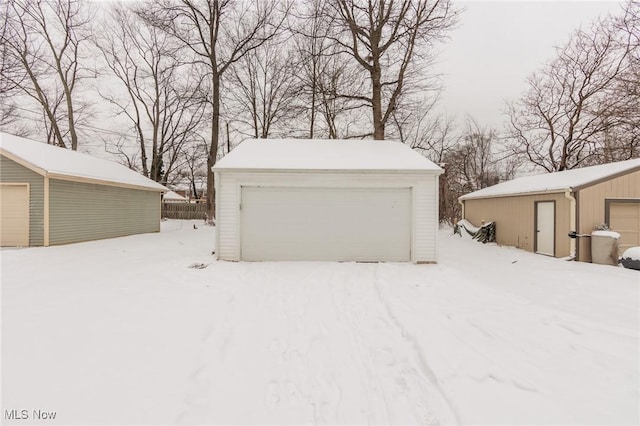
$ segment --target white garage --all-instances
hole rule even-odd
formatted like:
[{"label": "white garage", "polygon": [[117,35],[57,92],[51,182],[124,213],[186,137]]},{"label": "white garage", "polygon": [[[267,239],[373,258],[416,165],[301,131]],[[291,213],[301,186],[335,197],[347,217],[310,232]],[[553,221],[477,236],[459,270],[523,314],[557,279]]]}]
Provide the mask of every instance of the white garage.
[{"label": "white garage", "polygon": [[219,259],[240,261],[316,260],[329,261],[412,261],[418,263],[436,262],[436,234],[438,222],[438,176],[443,170],[402,143],[390,141],[297,140],[247,140],[214,166],[216,189],[216,254]]}]

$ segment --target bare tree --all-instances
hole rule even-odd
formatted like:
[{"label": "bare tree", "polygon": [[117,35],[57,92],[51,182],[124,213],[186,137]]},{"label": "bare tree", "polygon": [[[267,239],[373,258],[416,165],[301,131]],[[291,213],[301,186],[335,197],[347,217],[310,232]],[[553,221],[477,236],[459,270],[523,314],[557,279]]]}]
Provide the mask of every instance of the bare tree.
[{"label": "bare tree", "polygon": [[616,125],[607,127],[602,142],[595,154],[595,163],[604,163],[640,157],[640,3],[636,1],[628,1],[624,8],[623,14],[613,18],[611,30],[617,35],[617,46],[618,52],[626,52],[627,66],[623,67],[611,86],[606,91],[605,99],[617,101],[609,108],[604,110],[603,119]]},{"label": "bare tree", "polygon": [[23,81],[26,76],[22,71],[22,67],[18,57],[12,55],[8,44],[4,42],[10,30],[9,26],[9,13],[11,5],[5,2],[0,12],[0,39],[3,43],[0,43],[0,126],[5,131],[17,121],[16,105],[11,101],[19,92],[19,84]]},{"label": "bare tree", "polygon": [[[124,115],[132,124],[139,148],[139,166],[144,175],[155,181],[166,184],[175,170],[184,145],[193,139],[201,126],[206,107],[202,96],[203,91],[202,78],[187,71],[181,58],[181,52],[185,48],[164,32],[140,18],[142,11],[122,6],[117,6],[111,9],[111,19],[107,24],[109,29],[98,43],[108,67],[126,90],[127,96],[123,99],[111,90],[101,95],[115,106],[118,115]],[[129,160],[129,154],[122,152]]]},{"label": "bare tree", "polygon": [[308,138],[314,139],[318,112],[318,82],[321,66],[321,62],[326,53],[326,35],[329,27],[323,24],[325,15],[326,1],[318,0],[306,3],[300,3],[294,12],[296,17],[289,25],[294,35],[293,40],[295,44],[300,66],[300,72],[297,77],[300,81],[301,93],[306,99],[308,106],[306,110],[308,117]]},{"label": "bare tree", "polygon": [[[285,122],[288,127],[299,109],[296,103],[299,93],[299,85],[296,76],[297,67],[296,58],[288,51],[287,46],[283,40],[274,38],[266,42],[259,48],[249,52],[238,62],[238,66],[231,69],[229,81],[230,88],[229,93],[233,101],[239,108],[236,118],[251,129],[251,135],[256,138],[268,138],[277,128],[278,124]],[[285,134],[289,131],[284,129],[280,133]]]},{"label": "bare tree", "polygon": [[610,21],[602,19],[596,22],[589,30],[577,30],[567,45],[557,50],[556,57],[528,80],[529,89],[519,101],[508,106],[514,151],[532,163],[550,172],[570,169],[591,163],[606,135],[620,124],[619,117],[612,113],[619,110],[625,102],[624,97],[611,96],[611,90],[617,79],[629,69],[628,50],[619,48],[616,32],[611,29]]},{"label": "bare tree", "polygon": [[2,40],[4,61],[19,63],[21,67],[21,72],[17,72],[13,69],[2,68],[2,79],[36,101],[43,111],[52,138],[51,142],[63,147],[69,144],[71,149],[76,150],[78,146],[78,138],[77,125],[83,114],[84,106],[77,97],[77,85],[84,76],[80,63],[83,46],[87,40],[90,17],[84,10],[81,0],[57,0],[53,1],[19,0],[8,0],[4,10]]},{"label": "bare tree", "polygon": [[208,219],[212,224],[215,212],[214,203],[214,177],[212,168],[217,159],[219,143],[221,103],[221,86],[222,78],[232,66],[250,52],[258,48],[279,33],[283,20],[275,0],[268,0],[257,2],[236,2],[229,0],[208,0],[204,1],[186,0],[165,0],[152,11],[148,12],[146,18],[181,42],[190,49],[195,58],[194,63],[202,66],[209,78],[211,86],[211,94],[207,98],[211,105],[211,121],[210,142],[207,165],[207,201]]},{"label": "bare tree", "polygon": [[455,159],[459,169],[459,175],[463,182],[464,187],[470,192],[494,185],[513,176],[514,171],[511,167],[507,170],[501,168],[501,163],[510,155],[499,157],[498,139],[497,132],[493,129],[483,128],[473,118],[468,118],[465,129],[458,144],[451,152],[449,157]]},{"label": "bare tree", "polygon": [[311,138],[319,136],[331,139],[357,137],[364,132],[360,123],[365,121],[361,110],[365,105],[360,101],[355,101],[339,94],[355,95],[368,89],[358,64],[354,63],[341,47],[332,40],[335,34],[337,12],[331,1],[322,0],[307,2],[299,2],[293,14],[295,18],[290,24],[290,29],[293,34],[294,51],[297,58],[298,78],[300,87],[298,101],[299,106],[306,114],[300,116],[306,118],[302,133]]},{"label": "bare tree", "polygon": [[[454,24],[458,13],[453,8],[450,0],[404,0],[400,1],[388,0],[371,1],[366,3],[353,0],[336,0],[335,6],[338,18],[336,22],[342,31],[340,35],[332,38],[352,59],[356,61],[368,77],[370,94],[339,94],[342,96],[363,103],[372,109],[373,139],[384,139],[386,126],[397,107],[401,97],[410,89],[418,89],[421,78],[426,75],[425,69],[428,64],[435,43],[443,39]],[[423,61],[420,73],[416,72],[415,66],[419,59]]]},{"label": "bare tree", "polygon": [[450,178],[456,183],[456,176],[450,171],[449,160],[459,141],[456,135],[456,125],[449,117],[438,115],[432,117],[435,100],[431,102],[417,102],[410,108],[406,107],[396,110],[393,115],[393,123],[397,129],[398,135],[401,141],[428,158],[445,170],[439,179],[439,221],[453,223],[456,217],[460,217],[457,199],[459,195],[449,183]]},{"label": "bare tree", "polygon": [[482,127],[472,117],[467,117],[465,127],[457,138],[457,143],[446,151],[443,156],[443,165],[445,169],[444,184],[441,188],[440,219],[450,222],[461,217],[461,213],[458,198],[462,195],[514,178],[518,165],[517,158],[509,153],[494,129]]},{"label": "bare tree", "polygon": [[187,182],[189,187],[190,198],[199,199],[202,197],[203,193],[202,189],[206,187],[207,174],[206,171],[206,164],[208,145],[203,139],[196,139],[193,143],[186,145],[182,148],[182,157],[184,161],[184,165],[178,174],[178,177]]}]

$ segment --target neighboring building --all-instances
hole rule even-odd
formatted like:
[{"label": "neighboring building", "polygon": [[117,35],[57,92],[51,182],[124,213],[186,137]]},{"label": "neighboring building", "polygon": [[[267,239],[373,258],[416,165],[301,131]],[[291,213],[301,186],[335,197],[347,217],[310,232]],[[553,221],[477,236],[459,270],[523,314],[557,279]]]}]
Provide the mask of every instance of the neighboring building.
[{"label": "neighboring building", "polygon": [[168,219],[192,220],[195,219],[205,219],[207,212],[206,204],[199,204],[195,202],[197,200],[189,200],[178,193],[173,191],[170,191],[163,196],[162,213],[162,217]]},{"label": "neighboring building", "polygon": [[463,205],[463,217],[478,227],[483,222],[496,222],[496,239],[498,244],[518,247],[533,252],[558,257],[565,257],[575,253],[577,260],[591,262],[590,237],[579,237],[577,241],[568,237],[569,231],[576,231],[580,234],[590,234],[597,225],[606,224],[613,230],[621,234],[620,244],[621,252],[626,248],[640,245],[640,158],[626,161],[547,174],[523,177],[486,188],[460,197],[460,201]]},{"label": "neighboring building", "polygon": [[162,201],[166,203],[188,203],[189,201],[188,199],[177,193],[173,191],[170,191],[163,195]]},{"label": "neighboring building", "polygon": [[438,226],[438,176],[443,172],[440,168],[402,143],[389,141],[319,140],[293,140],[246,140],[214,166],[216,190],[216,254],[219,259],[256,261],[269,260],[384,261],[412,261],[418,263],[436,262],[436,237]]},{"label": "neighboring building", "polygon": [[160,231],[161,195],[167,188],[119,164],[73,151],[0,132],[0,246],[46,246]]}]

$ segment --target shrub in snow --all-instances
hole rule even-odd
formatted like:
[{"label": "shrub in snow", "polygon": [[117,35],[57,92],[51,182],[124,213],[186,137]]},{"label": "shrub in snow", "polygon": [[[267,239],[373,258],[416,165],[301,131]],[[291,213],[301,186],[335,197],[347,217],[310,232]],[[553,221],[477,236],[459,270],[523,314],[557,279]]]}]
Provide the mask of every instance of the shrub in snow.
[{"label": "shrub in snow", "polygon": [[495,242],[495,222],[490,222],[483,225],[479,228],[475,227],[471,223],[464,219],[462,219],[455,224],[454,229],[454,234],[462,235],[461,230],[463,229],[474,239],[479,241],[483,243],[491,242]]},{"label": "shrub in snow", "polygon": [[625,251],[622,256],[621,261],[622,265],[626,268],[640,270],[640,247],[631,247]]}]

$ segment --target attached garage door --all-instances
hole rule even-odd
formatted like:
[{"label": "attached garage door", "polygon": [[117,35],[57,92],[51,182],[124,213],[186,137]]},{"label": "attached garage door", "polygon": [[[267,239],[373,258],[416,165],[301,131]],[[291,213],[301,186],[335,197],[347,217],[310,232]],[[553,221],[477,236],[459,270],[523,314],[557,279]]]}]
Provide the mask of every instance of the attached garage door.
[{"label": "attached garage door", "polygon": [[0,246],[17,246],[24,247],[29,246],[29,185],[14,185],[0,184]]},{"label": "attached garage door", "polygon": [[610,228],[620,234],[620,255],[628,248],[634,246],[640,246],[640,202],[632,202],[618,203],[612,202],[610,206],[609,216]]},{"label": "attached garage door", "polygon": [[250,261],[269,260],[320,260],[343,261],[409,261],[411,241],[411,188],[293,188],[271,187],[243,187],[241,194],[241,259]]}]

